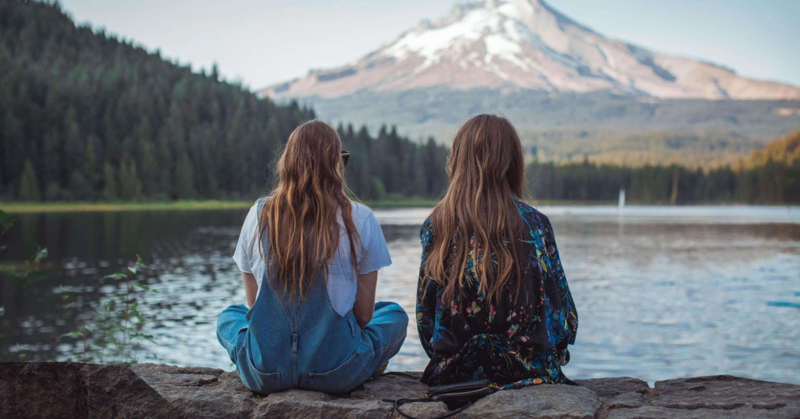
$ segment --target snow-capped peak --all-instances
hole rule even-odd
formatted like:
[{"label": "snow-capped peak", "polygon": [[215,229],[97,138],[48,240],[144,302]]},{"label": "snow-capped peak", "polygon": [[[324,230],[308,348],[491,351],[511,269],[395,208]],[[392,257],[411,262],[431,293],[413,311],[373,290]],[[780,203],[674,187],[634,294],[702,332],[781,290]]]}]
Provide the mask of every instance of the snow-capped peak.
[{"label": "snow-capped peak", "polygon": [[671,98],[695,97],[713,99],[725,98],[746,99],[800,98],[800,88],[738,77],[730,70],[700,61],[650,52],[643,48],[605,37],[563,15],[540,0],[479,0],[455,6],[447,16],[435,23],[425,22],[351,65],[328,71],[312,71],[305,78],[266,89],[265,94],[297,97],[317,95],[327,97],[339,96],[361,90],[404,90],[440,86],[457,89],[513,87],[517,88],[583,92],[606,89],[622,93]]}]

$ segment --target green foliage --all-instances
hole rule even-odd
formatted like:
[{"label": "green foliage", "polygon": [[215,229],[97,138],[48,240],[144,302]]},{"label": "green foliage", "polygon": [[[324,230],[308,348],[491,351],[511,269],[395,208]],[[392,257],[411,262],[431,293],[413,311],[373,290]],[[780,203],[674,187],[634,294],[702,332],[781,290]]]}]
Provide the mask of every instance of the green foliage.
[{"label": "green foliage", "polygon": [[0,240],[5,235],[7,230],[15,226],[16,226],[16,222],[8,216],[9,215],[0,209]]},{"label": "green foliage", "polygon": [[[0,210],[0,241],[4,237],[9,229],[16,226],[16,222],[7,215],[4,211]],[[0,255],[6,250],[6,245],[0,243]]]},{"label": "green foliage", "polygon": [[38,201],[40,197],[37,176],[32,164],[30,160],[25,160],[24,168],[20,177],[19,199],[26,201]]},{"label": "green foliage", "polygon": [[47,257],[48,253],[46,248],[37,247],[37,251],[27,260],[20,264],[0,269],[0,279],[11,280],[11,285],[21,287],[27,286],[34,282],[40,281],[46,279],[46,274],[41,268],[42,261]]},{"label": "green foliage", "polygon": [[[155,293],[160,292],[141,283],[133,283],[134,279],[143,274],[147,267],[138,255],[136,261],[123,272],[106,275],[103,280],[124,281],[124,292],[110,298],[94,310],[93,318],[79,330],[63,334],[59,337],[80,340],[83,349],[79,359],[83,362],[114,363],[136,364],[137,360],[137,355],[144,341],[155,342],[154,336],[143,333],[143,328],[151,316],[146,313],[138,301],[141,294],[146,292]],[[68,295],[61,293],[64,301],[68,300]]]}]

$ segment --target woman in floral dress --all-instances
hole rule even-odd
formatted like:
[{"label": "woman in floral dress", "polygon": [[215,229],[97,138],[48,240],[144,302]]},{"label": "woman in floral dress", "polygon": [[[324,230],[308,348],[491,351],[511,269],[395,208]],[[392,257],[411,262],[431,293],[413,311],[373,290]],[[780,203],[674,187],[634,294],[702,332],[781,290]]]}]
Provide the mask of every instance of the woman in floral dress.
[{"label": "woman in floral dress", "polygon": [[514,127],[504,118],[492,115],[479,115],[466,122],[455,137],[447,167],[450,183],[447,193],[423,225],[420,236],[423,248],[417,296],[417,321],[420,340],[430,360],[421,380],[430,386],[488,378],[499,388],[514,388],[543,383],[571,383],[560,370],[569,360],[567,345],[574,343],[578,324],[577,313],[560,260],[551,224],[547,217],[521,200],[525,186],[525,168],[521,143]]}]

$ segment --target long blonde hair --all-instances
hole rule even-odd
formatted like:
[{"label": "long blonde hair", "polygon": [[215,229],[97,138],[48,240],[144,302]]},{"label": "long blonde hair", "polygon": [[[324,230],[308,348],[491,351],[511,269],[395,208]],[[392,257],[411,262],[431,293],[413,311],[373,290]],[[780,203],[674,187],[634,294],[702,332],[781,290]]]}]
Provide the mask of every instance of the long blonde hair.
[{"label": "long blonde hair", "polygon": [[361,241],[352,218],[352,204],[345,192],[344,163],[341,157],[341,141],[335,130],[324,122],[314,120],[298,126],[290,136],[277,166],[278,183],[265,202],[259,218],[259,238],[266,234],[268,247],[265,263],[272,280],[272,286],[279,292],[281,287],[293,298],[298,295],[302,298],[306,296],[316,275],[323,272],[322,278],[327,281],[328,271],[328,260],[337,253],[340,241],[340,227],[338,216],[342,218],[349,243],[351,262],[356,265],[355,244]]},{"label": "long blonde hair", "polygon": [[[524,161],[521,143],[515,128],[506,118],[485,114],[474,117],[465,123],[456,134],[447,166],[450,181],[446,195],[437,205],[431,215],[433,241],[423,273],[426,278],[435,282],[444,288],[442,296],[444,302],[451,302],[462,293],[468,261],[472,261],[475,275],[479,281],[479,293],[487,297],[489,302],[497,301],[507,287],[513,285],[515,299],[519,296],[521,271],[517,253],[523,224],[513,197],[521,198],[525,182]],[[516,277],[516,284],[509,284]]]}]

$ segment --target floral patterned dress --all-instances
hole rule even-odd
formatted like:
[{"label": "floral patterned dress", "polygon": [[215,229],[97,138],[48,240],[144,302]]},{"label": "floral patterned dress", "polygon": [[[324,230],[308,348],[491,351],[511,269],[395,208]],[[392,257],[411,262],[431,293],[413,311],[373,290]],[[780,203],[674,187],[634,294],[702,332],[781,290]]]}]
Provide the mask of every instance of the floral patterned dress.
[{"label": "floral patterned dress", "polygon": [[[466,264],[463,294],[452,302],[443,302],[441,298],[443,288],[422,275],[435,234],[429,218],[421,229],[421,240],[423,249],[417,295],[417,323],[420,340],[430,360],[421,380],[431,386],[488,378],[500,388],[516,388],[543,383],[569,383],[560,368],[570,360],[567,345],[574,343],[578,325],[577,312],[561,264],[551,224],[547,217],[523,202],[515,200],[526,230],[520,236],[521,254],[528,255],[523,259],[521,293],[516,302],[510,287],[506,287],[509,292],[495,304],[487,304],[485,296],[478,293],[478,282],[471,260]],[[470,254],[476,250],[471,239]],[[453,237],[451,245],[454,249],[458,244]]]}]

